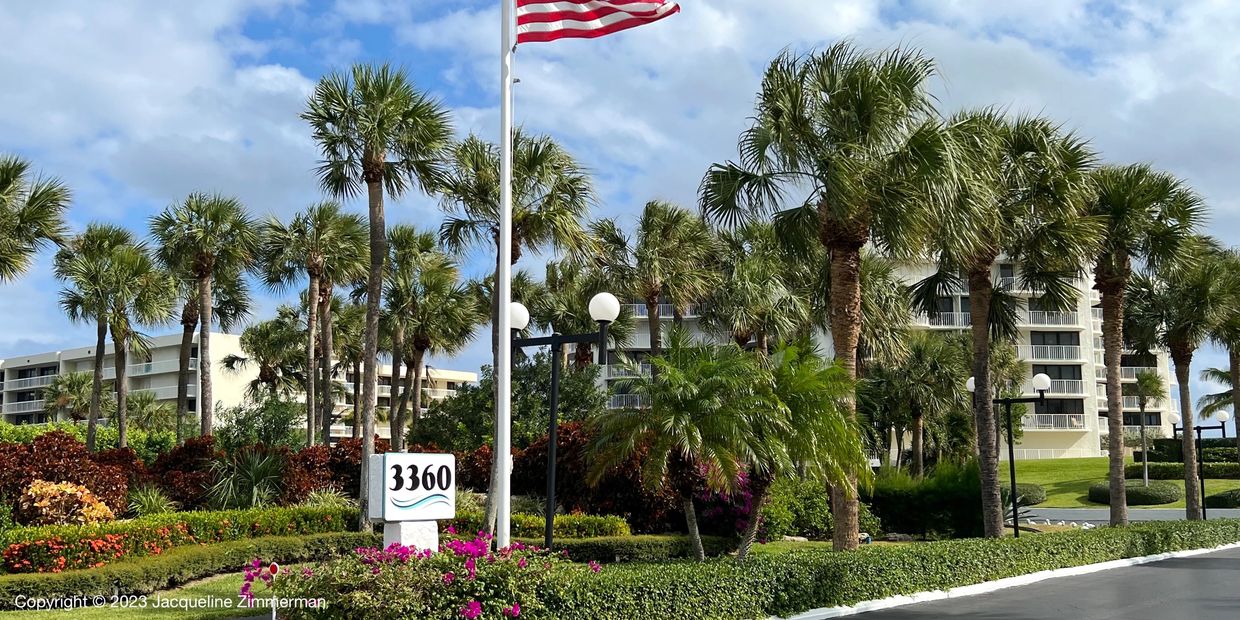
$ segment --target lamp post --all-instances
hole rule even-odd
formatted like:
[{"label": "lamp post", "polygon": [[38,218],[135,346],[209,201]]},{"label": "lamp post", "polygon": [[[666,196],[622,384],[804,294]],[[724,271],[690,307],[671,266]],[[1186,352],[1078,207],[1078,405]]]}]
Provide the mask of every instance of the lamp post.
[{"label": "lamp post", "polygon": [[[1204,471],[1204,460],[1202,452],[1202,431],[1207,430],[1219,430],[1226,440],[1226,422],[1230,420],[1231,414],[1225,411],[1217,412],[1215,417],[1220,423],[1216,425],[1205,426],[1199,425],[1194,426],[1195,434],[1197,461],[1197,475],[1199,486],[1202,520],[1207,520],[1206,494]],[[1173,412],[1169,414],[1169,418],[1172,423],[1173,439],[1177,437],[1184,428],[1179,425],[1183,418],[1178,414]]]},{"label": "lamp post", "polygon": [[[1009,457],[1010,485],[1009,495],[1012,503],[1013,533],[1015,538],[1019,538],[1018,511],[1018,499],[1016,493],[1016,474],[1014,458],[1014,438],[1012,412],[1012,405],[1018,403],[1035,403],[1044,401],[1046,392],[1051,386],[1051,380],[1047,374],[1039,373],[1032,378],[1032,388],[1039,393],[1037,397],[1005,398],[996,398],[992,400],[993,404],[1004,406],[1007,420],[1007,441]],[[975,377],[970,377],[966,383],[966,389],[971,393],[975,392]]]},{"label": "lamp post", "polygon": [[549,396],[549,413],[547,475],[547,486],[544,540],[546,548],[551,549],[556,502],[555,497],[556,465],[559,385],[561,368],[561,352],[563,345],[573,343],[597,343],[599,347],[599,361],[605,365],[607,331],[609,324],[615,321],[620,312],[620,301],[610,293],[604,292],[596,295],[589,301],[589,312],[592,319],[599,324],[599,332],[564,335],[555,332],[549,336],[520,339],[514,338],[517,333],[529,324],[529,311],[521,304],[515,301],[510,304],[509,313],[514,347],[521,348],[549,345],[551,349],[551,392]]}]

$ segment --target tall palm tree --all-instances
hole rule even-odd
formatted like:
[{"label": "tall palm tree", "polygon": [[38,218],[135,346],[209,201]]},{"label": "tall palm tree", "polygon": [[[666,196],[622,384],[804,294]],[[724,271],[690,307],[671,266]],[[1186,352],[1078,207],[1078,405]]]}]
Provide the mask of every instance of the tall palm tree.
[{"label": "tall palm tree", "polygon": [[[261,242],[258,261],[265,283],[274,290],[283,290],[306,277],[308,305],[307,337],[304,347],[307,369],[316,369],[318,360],[316,344],[319,338],[319,311],[331,291],[324,292],[322,283],[349,282],[364,277],[368,263],[368,243],[365,219],[355,214],[344,213],[339,203],[326,201],[312,205],[302,212],[295,215],[288,225],[273,217],[263,224],[260,233]],[[316,371],[306,373],[307,446],[314,443],[316,424]]]},{"label": "tall palm tree", "polygon": [[[548,262],[541,287],[529,287],[537,290],[537,294],[524,293],[522,299],[529,305],[532,325],[543,332],[565,334],[590,332],[598,329],[598,323],[590,316],[588,304],[591,298],[605,288],[605,278],[600,278],[594,269],[585,269],[581,261],[570,259]],[[620,315],[608,327],[608,339],[612,348],[619,352],[630,340],[635,328],[635,315],[627,304],[622,306]],[[571,353],[573,368],[582,369],[593,363],[593,344],[581,341]],[[566,348],[561,351],[561,365],[569,368],[570,351]],[[605,358],[606,350],[599,354]]]},{"label": "tall palm tree", "polygon": [[44,400],[55,405],[55,412],[63,415],[76,422],[83,420],[89,414],[92,397],[92,374],[85,372],[72,372],[57,375],[44,390]]},{"label": "tall palm tree", "polygon": [[[868,243],[887,251],[903,252],[916,245],[931,220],[930,207],[936,202],[928,190],[954,174],[942,126],[936,118],[928,85],[936,70],[933,62],[916,50],[898,49],[875,53],[862,52],[846,42],[802,56],[786,51],[766,69],[751,125],[739,138],[740,161],[712,165],[698,192],[706,215],[731,226],[761,214],[773,214],[781,238],[800,248],[821,242],[830,260],[830,319],[833,348],[838,362],[854,379],[862,313],[860,270],[862,250]],[[858,510],[855,489],[832,487],[835,548],[857,548]],[[786,209],[789,189],[801,206]],[[849,404],[849,417],[855,416],[855,397]]]},{"label": "tall palm tree", "polygon": [[[1148,268],[1157,269],[1164,263],[1177,260],[1187,247],[1186,241],[1205,216],[1204,204],[1198,195],[1172,175],[1155,171],[1147,165],[1139,164],[1125,167],[1104,166],[1092,173],[1093,196],[1088,205],[1089,213],[1104,222],[1105,231],[1094,265],[1094,288],[1100,291],[1103,317],[1102,324],[1109,431],[1111,437],[1121,437],[1123,432],[1123,405],[1120,369],[1123,350],[1123,321],[1126,289],[1133,270],[1132,261],[1144,262]],[[1113,440],[1110,444],[1110,521],[1112,526],[1127,525],[1123,442]]]},{"label": "tall palm tree", "polygon": [[171,205],[150,220],[150,234],[158,243],[158,256],[163,264],[174,266],[173,273],[190,273],[197,285],[199,311],[199,354],[198,358],[200,382],[198,404],[201,414],[201,435],[206,436],[212,434],[214,409],[212,386],[213,369],[210,348],[210,333],[215,321],[213,294],[216,274],[240,274],[252,267],[258,248],[258,226],[238,200],[215,194],[194,193],[178,204]]},{"label": "tall palm tree", "polygon": [[1156,273],[1141,272],[1132,277],[1126,294],[1130,304],[1125,316],[1125,336],[1131,347],[1143,353],[1149,353],[1151,349],[1160,348],[1169,351],[1179,388],[1179,402],[1182,415],[1185,476],[1186,515],[1189,520],[1198,520],[1202,518],[1194,436],[1194,420],[1190,387],[1191,365],[1195,352],[1209,337],[1211,332],[1230,312],[1238,284],[1236,275],[1223,261],[1217,260],[1217,252],[1209,247],[1213,242],[1202,237],[1190,241],[1194,246],[1182,264],[1168,265]]},{"label": "tall palm tree", "polygon": [[302,390],[308,370],[301,346],[306,335],[305,324],[299,312],[290,306],[280,306],[274,318],[250,325],[241,334],[240,345],[244,355],[231,354],[223,358],[222,365],[228,371],[239,372],[253,366],[257,368],[257,375],[247,388],[247,397],[256,401],[270,397],[289,398],[295,393]]},{"label": "tall palm tree", "polygon": [[[683,329],[672,328],[664,353],[649,360],[662,371],[631,380],[631,390],[647,397],[650,406],[633,410],[612,410],[597,418],[590,477],[595,482],[611,467],[618,465],[644,446],[647,450],[642,473],[646,485],[657,486],[666,479],[682,503],[695,560],[702,561],[704,557],[693,498],[698,485],[704,483],[714,490],[729,490],[736,480],[740,464],[757,452],[758,435],[749,431],[756,412],[768,410],[769,371],[734,344],[719,346],[696,343]],[[702,480],[703,469],[709,474]]]},{"label": "tall palm tree", "polygon": [[[809,303],[786,277],[788,266],[782,258],[778,240],[771,225],[764,223],[752,223],[731,231],[722,231],[719,236],[719,276],[707,303],[703,304],[701,323],[708,329],[725,335],[743,347],[753,342],[757,351],[765,355],[775,343],[795,335],[809,323]],[[697,269],[710,271],[711,265],[700,265]]]},{"label": "tall palm tree", "polygon": [[911,474],[919,477],[924,471],[924,450],[927,421],[934,423],[953,410],[966,405],[960,386],[967,377],[967,362],[961,358],[959,347],[938,334],[926,331],[917,331],[910,335],[907,341],[908,353],[897,367],[899,376],[894,392],[894,397],[904,402],[908,409],[911,422],[911,437],[912,459],[910,464]]},{"label": "tall palm tree", "polygon": [[[1210,416],[1228,406],[1235,412],[1240,412],[1240,393],[1231,388],[1240,383],[1240,291],[1237,291],[1237,298],[1230,304],[1211,334],[1211,339],[1228,351],[1228,363],[1227,378],[1224,382],[1217,375],[1208,379],[1230,387],[1224,394],[1208,395],[1199,401],[1198,406],[1202,408],[1201,415]],[[1218,257],[1234,273],[1240,271],[1240,252],[1232,248]],[[1240,461],[1240,434],[1238,432],[1236,442],[1238,463]],[[1206,380],[1206,374],[1215,369],[1209,369],[1201,374]]]},{"label": "tall palm tree", "polygon": [[[472,135],[453,147],[449,156],[448,171],[438,189],[442,196],[441,204],[447,215],[440,229],[440,239],[448,249],[458,252],[479,247],[494,248],[496,259],[493,281],[498,278],[500,261],[508,260],[514,265],[526,250],[536,253],[549,246],[575,255],[593,245],[581,223],[593,201],[593,191],[588,174],[569,152],[548,136],[530,136],[517,129],[513,135],[512,158],[512,180],[511,257],[499,256],[500,184],[499,150],[496,146]],[[496,518],[495,486],[499,479],[497,452],[492,459],[491,484],[487,498],[485,526],[491,532]],[[491,295],[493,368],[498,368],[499,337],[509,337],[499,333],[498,296]]]},{"label": "tall palm tree", "polygon": [[94,322],[96,327],[90,407],[87,426],[86,442],[88,450],[95,450],[97,424],[102,412],[104,361],[113,290],[118,286],[114,263],[120,248],[133,246],[137,241],[129,231],[119,226],[92,222],[87,228],[58,251],[54,259],[54,275],[67,285],[60,293],[60,306],[72,321]]},{"label": "tall palm tree", "polygon": [[644,304],[650,340],[650,355],[660,355],[661,305],[664,298],[677,300],[677,310],[683,310],[691,300],[699,300],[707,296],[718,276],[712,267],[714,242],[712,234],[701,217],[688,210],[666,202],[652,201],[645,205],[631,240],[613,220],[601,220],[591,225],[591,232],[598,238],[601,251],[600,266],[606,282],[627,296],[641,300]]},{"label": "tall palm tree", "polygon": [[[333,73],[320,79],[301,116],[310,125],[323,157],[318,171],[321,187],[334,197],[349,198],[360,196],[364,187],[368,200],[369,250],[364,348],[364,375],[362,379],[363,461],[367,461],[374,450],[374,411],[377,404],[379,325],[384,264],[387,255],[384,204],[385,194],[396,199],[415,186],[425,190],[434,186],[441,175],[440,156],[451,140],[452,129],[448,111],[437,101],[414,87],[403,70],[384,65],[356,64],[349,73]],[[368,490],[368,475],[364,466],[360,479],[360,496],[365,506]]]},{"label": "tall palm tree", "polygon": [[66,233],[63,215],[71,200],[71,191],[58,179],[31,175],[30,163],[15,155],[0,155],[0,282],[10,281],[20,276],[28,269],[35,254],[49,243],[62,244]]},{"label": "tall palm tree", "polygon": [[1083,207],[1089,191],[1088,174],[1095,158],[1085,142],[1047,120],[1035,117],[1007,118],[994,109],[964,112],[951,119],[950,132],[971,168],[950,198],[951,209],[943,213],[933,243],[938,254],[939,272],[914,285],[915,295],[924,311],[934,314],[936,299],[965,287],[969,295],[973,353],[974,405],[980,462],[985,533],[990,537],[1002,536],[1004,524],[998,474],[998,423],[992,404],[994,396],[989,358],[992,334],[1011,340],[1016,332],[1015,296],[1003,286],[996,287],[992,272],[995,261],[1002,256],[1022,265],[1017,288],[1039,292],[1039,303],[1051,311],[1074,307],[1080,297],[1075,282],[1095,254],[1102,227],[1096,218],[1087,217]]},{"label": "tall palm tree", "polygon": [[[1146,423],[1146,409],[1151,401],[1167,399],[1167,391],[1163,379],[1155,372],[1142,371],[1137,373],[1136,382],[1133,386],[1129,395],[1136,397],[1138,401],[1140,420],[1139,420],[1142,455],[1142,474],[1143,486],[1148,486],[1149,482],[1148,471],[1148,453]],[[1208,369],[1203,372],[1203,380],[1209,371],[1218,369]],[[1110,435],[1114,437],[1123,436],[1121,428],[1121,435]]]}]

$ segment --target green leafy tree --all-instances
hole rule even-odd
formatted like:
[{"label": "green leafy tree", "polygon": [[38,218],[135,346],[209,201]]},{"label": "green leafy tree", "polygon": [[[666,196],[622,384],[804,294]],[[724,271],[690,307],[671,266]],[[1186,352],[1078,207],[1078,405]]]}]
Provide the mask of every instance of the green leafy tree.
[{"label": "green leafy tree", "polygon": [[[530,304],[531,322],[536,328],[545,332],[562,334],[585,333],[596,331],[600,328],[589,313],[589,302],[594,295],[607,288],[599,277],[590,270],[582,267],[577,260],[548,261],[543,282],[532,297],[523,298]],[[608,327],[608,339],[612,348],[619,351],[631,340],[635,330],[635,317],[628,304],[621,306],[621,313]],[[572,352],[567,347],[561,351],[563,368],[570,367],[569,358],[572,353],[572,366],[580,370],[593,363],[593,343],[579,341]]]},{"label": "green leafy tree", "polygon": [[[1199,401],[1198,406],[1202,408],[1201,415],[1210,416],[1228,406],[1235,412],[1240,412],[1240,393],[1231,388],[1240,383],[1240,290],[1237,290],[1237,297],[1225,307],[1224,314],[1212,331],[1210,339],[1227,350],[1228,358],[1227,381],[1222,381],[1216,376],[1209,379],[1229,387],[1224,394],[1206,396]],[[1233,273],[1240,272],[1240,254],[1234,248],[1218,256],[1220,261]],[[1238,462],[1240,462],[1240,432],[1236,440]],[[1209,369],[1203,372],[1203,379],[1206,374],[1215,369]]]},{"label": "green leafy tree", "polygon": [[[310,125],[323,157],[318,169],[321,187],[334,197],[351,198],[360,195],[364,187],[368,203],[369,243],[369,266],[367,277],[362,386],[362,462],[367,462],[374,449],[374,411],[377,404],[379,332],[384,265],[387,255],[384,197],[398,198],[414,187],[425,189],[434,187],[441,176],[440,156],[451,140],[452,128],[448,111],[437,101],[414,87],[403,70],[381,65],[356,64],[349,73],[333,73],[320,79],[301,116]],[[362,468],[359,496],[365,507],[368,491],[367,470]],[[366,519],[364,509],[359,519]]]},{"label": "green leafy tree", "polygon": [[[724,335],[743,347],[752,341],[756,349],[766,355],[774,344],[802,332],[809,321],[810,305],[795,287],[788,276],[789,266],[784,259],[773,227],[765,223],[752,223],[734,230],[721,232],[719,236],[718,277],[713,292],[703,306],[702,323],[708,329]],[[709,262],[701,268],[711,269]]]},{"label": "green leafy tree", "polygon": [[50,243],[59,244],[63,242],[66,233],[63,215],[71,201],[71,192],[62,182],[54,178],[32,175],[29,163],[15,155],[0,155],[0,282],[11,281],[21,276],[29,267],[35,254]]},{"label": "green leafy tree", "polygon": [[924,474],[924,450],[927,420],[933,426],[952,412],[967,407],[962,386],[967,378],[967,365],[959,347],[934,332],[918,331],[910,335],[907,341],[908,353],[897,367],[899,376],[894,387],[894,396],[908,407],[911,424],[912,460],[910,464],[911,473],[915,476]]},{"label": "green leafy tree", "polygon": [[280,306],[274,318],[251,325],[242,332],[239,342],[244,355],[230,354],[222,360],[223,367],[230,372],[240,372],[255,366],[258,374],[247,387],[247,398],[256,401],[271,398],[289,399],[296,393],[302,390],[307,374],[306,360],[301,347],[307,332],[299,312],[290,306]]},{"label": "green leafy tree", "polygon": [[54,411],[76,422],[83,420],[89,415],[92,396],[92,374],[85,371],[58,374],[44,390],[44,400],[55,407]]},{"label": "green leafy tree", "polygon": [[155,432],[172,432],[175,425],[175,403],[158,400],[155,393],[149,390],[135,391],[127,400],[128,418],[135,428],[148,433]]}]

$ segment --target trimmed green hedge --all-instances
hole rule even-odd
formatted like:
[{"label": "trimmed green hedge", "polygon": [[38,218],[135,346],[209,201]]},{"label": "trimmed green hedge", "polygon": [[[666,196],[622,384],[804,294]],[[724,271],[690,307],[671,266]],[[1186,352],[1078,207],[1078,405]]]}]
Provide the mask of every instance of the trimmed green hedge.
[{"label": "trimmed green hedge", "polygon": [[[1040,485],[1032,483],[1021,483],[1016,483],[1017,495],[1021,502],[1021,506],[1030,506],[1040,504],[1046,501],[1046,490]],[[1010,485],[1003,485],[1003,491],[1006,492],[1010,489]]]},{"label": "trimmed green hedge", "polygon": [[[629,536],[631,533],[627,522],[621,517],[613,515],[603,516],[571,514],[555,516],[552,535],[556,538],[580,538]],[[511,532],[514,537],[542,539],[545,531],[545,520],[542,516],[522,513],[512,513]],[[459,535],[471,535],[483,529],[484,514],[480,512],[464,512],[458,514],[454,520],[440,522],[440,528],[442,533],[451,525]]]},{"label": "trimmed green hedge", "polygon": [[[1134,480],[1126,480],[1126,503],[1130,506],[1157,505],[1172,503],[1183,498],[1183,488],[1174,482],[1163,480],[1151,480],[1147,488],[1140,479]],[[1087,496],[1092,503],[1110,504],[1110,489],[1109,480],[1090,485]]]},{"label": "trimmed green hedge", "polygon": [[[1152,462],[1149,465],[1149,477],[1153,479],[1174,480],[1184,480],[1184,465],[1180,463]],[[1240,479],[1240,465],[1234,462],[1220,463],[1207,463],[1203,465],[1202,472],[1207,479]],[[1127,465],[1125,469],[1125,478],[1142,478],[1142,467],[1140,463]]]},{"label": "trimmed green hedge", "polygon": [[[688,535],[638,535],[631,536],[554,540],[553,549],[567,551],[570,558],[576,562],[587,562],[592,560],[605,563],[622,562],[652,562],[691,557]],[[735,539],[727,537],[702,536],[703,546],[707,556],[719,556],[733,551],[737,545]],[[533,539],[521,539],[523,543],[540,546],[544,543],[543,538]]]},{"label": "trimmed green hedge", "polygon": [[580,572],[565,575],[564,581],[550,584],[540,596],[548,607],[547,616],[563,620],[628,620],[634,618],[657,618],[661,620],[686,620],[704,618],[723,620],[787,616],[812,609],[967,585],[1034,572],[1185,549],[1208,548],[1240,540],[1240,520],[1213,520],[1202,522],[1166,522],[998,539],[970,539],[895,546],[866,547],[854,553],[799,551],[786,554],[755,555],[741,565],[728,558],[701,563],[625,564],[606,566],[598,575]]},{"label": "trimmed green hedge", "polygon": [[325,559],[346,553],[358,547],[381,545],[381,537],[371,533],[344,532],[298,537],[266,537],[208,545],[177,548],[159,556],[117,562],[100,568],[68,571],[54,574],[13,574],[0,576],[0,609],[12,609],[17,596],[49,598],[122,594],[146,594],[221,573],[239,572],[243,566],[255,558],[283,563],[291,563]]},{"label": "trimmed green hedge", "polygon": [[1233,489],[1207,496],[1205,502],[1206,508],[1240,508],[1240,489]]},{"label": "trimmed green hedge", "polygon": [[[1236,449],[1237,444],[1234,438],[1215,438],[1202,438],[1203,457],[1206,461],[1215,460],[1219,462],[1236,462],[1237,458]],[[1150,446],[1149,459],[1151,463],[1160,462],[1183,463],[1182,439],[1161,438],[1153,440]]]}]

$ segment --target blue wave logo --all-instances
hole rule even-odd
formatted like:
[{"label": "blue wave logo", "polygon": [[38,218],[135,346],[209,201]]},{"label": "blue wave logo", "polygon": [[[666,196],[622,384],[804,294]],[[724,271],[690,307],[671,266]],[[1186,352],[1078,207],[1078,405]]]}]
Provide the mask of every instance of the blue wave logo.
[{"label": "blue wave logo", "polygon": [[392,504],[396,507],[402,510],[415,510],[426,507],[444,504],[450,504],[449,499],[445,494],[437,493],[422,498],[415,501],[411,500],[401,500],[393,499]]}]

